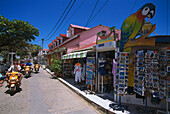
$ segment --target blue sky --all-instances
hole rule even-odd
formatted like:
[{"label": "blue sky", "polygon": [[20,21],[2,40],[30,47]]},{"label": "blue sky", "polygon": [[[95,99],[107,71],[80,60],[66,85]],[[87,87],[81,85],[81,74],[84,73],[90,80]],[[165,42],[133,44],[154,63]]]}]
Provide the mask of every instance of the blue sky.
[{"label": "blue sky", "polygon": [[[35,44],[41,45],[41,39],[46,37],[55,25],[59,19],[66,7],[70,1],[71,0],[1,0],[0,15],[10,19],[16,19],[20,20],[27,21],[35,27],[39,29],[40,35],[38,38],[37,36],[35,41],[31,42]],[[145,4],[148,3],[152,3],[156,5],[156,12],[155,16],[152,20],[151,18],[151,23],[156,24],[156,28],[155,32],[159,35],[165,35],[170,34],[170,7],[168,7],[168,12],[169,12],[168,16],[169,20],[168,21],[168,26],[167,23],[167,0],[99,0],[99,1],[94,12],[92,16],[93,17],[105,2],[107,2],[106,3],[102,9],[93,19],[93,20],[86,26],[91,28],[100,24],[105,25],[110,27],[114,26],[118,29],[120,29],[122,24],[125,19],[133,13],[134,13],[141,7]],[[48,44],[54,39],[61,33],[66,34],[69,24],[73,24],[83,26],[85,26],[90,15],[95,5],[97,0],[77,0],[68,15],[55,34],[50,40],[45,40],[44,44],[44,48],[48,48]],[[170,1],[168,0],[168,6],[170,6]],[[169,27],[167,33],[167,26]],[[153,32],[152,35],[156,35]]]}]

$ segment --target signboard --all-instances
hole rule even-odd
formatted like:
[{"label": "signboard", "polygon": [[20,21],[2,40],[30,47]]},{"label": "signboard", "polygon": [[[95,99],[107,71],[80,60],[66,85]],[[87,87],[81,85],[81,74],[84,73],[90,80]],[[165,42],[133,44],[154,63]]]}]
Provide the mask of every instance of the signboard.
[{"label": "signboard", "polygon": [[102,44],[108,42],[114,41],[114,36],[109,37],[104,39],[101,39],[97,41],[97,44]]},{"label": "signboard", "polygon": [[102,44],[98,44],[96,47],[97,52],[98,51],[111,50],[116,49],[116,42],[114,41],[110,41],[112,42],[107,42]]}]

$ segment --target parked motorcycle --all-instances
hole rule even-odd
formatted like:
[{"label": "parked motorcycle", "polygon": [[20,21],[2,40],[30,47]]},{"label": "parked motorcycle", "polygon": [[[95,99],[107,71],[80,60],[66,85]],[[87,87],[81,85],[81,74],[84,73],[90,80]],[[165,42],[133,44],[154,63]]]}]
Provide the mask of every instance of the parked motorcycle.
[{"label": "parked motorcycle", "polygon": [[25,66],[25,77],[30,77],[31,75],[31,70],[32,72],[31,67],[32,66]]},{"label": "parked motorcycle", "polygon": [[20,84],[18,83],[19,79],[18,77],[19,73],[17,72],[12,72],[7,74],[9,77],[8,81],[9,83],[9,90],[12,92],[14,92],[19,88]]},{"label": "parked motorcycle", "polygon": [[39,71],[39,64],[35,64],[34,69],[36,73]]}]

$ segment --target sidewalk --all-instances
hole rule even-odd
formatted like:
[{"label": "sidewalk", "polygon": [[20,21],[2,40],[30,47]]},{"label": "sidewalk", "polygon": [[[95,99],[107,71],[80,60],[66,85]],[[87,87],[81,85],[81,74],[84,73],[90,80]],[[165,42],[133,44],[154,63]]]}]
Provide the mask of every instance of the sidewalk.
[{"label": "sidewalk", "polygon": [[[121,114],[156,114],[156,109],[152,108],[149,108],[148,106],[148,112],[145,112],[145,107],[143,106],[134,105],[130,104],[122,104],[128,106],[128,109],[124,111],[124,113],[122,111],[118,111],[114,110],[110,107],[108,106],[113,103],[114,103],[113,100],[113,96],[110,92],[110,94],[104,94],[106,93],[102,94],[87,94],[84,90],[85,87],[81,85],[74,84],[74,79],[70,79],[68,78],[64,79],[60,78],[57,78],[57,79],[71,89],[83,98],[89,102],[93,105],[97,107],[105,113],[110,113]],[[55,74],[48,69],[45,70],[52,75],[53,75]]]}]

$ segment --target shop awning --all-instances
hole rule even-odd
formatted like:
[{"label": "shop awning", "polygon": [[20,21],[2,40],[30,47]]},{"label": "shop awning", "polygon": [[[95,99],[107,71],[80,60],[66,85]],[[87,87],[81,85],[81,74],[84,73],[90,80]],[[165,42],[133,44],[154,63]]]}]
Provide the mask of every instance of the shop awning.
[{"label": "shop awning", "polygon": [[85,58],[87,55],[87,51],[80,51],[82,52],[77,52],[66,54],[62,56],[62,59],[67,59],[80,58]]}]

